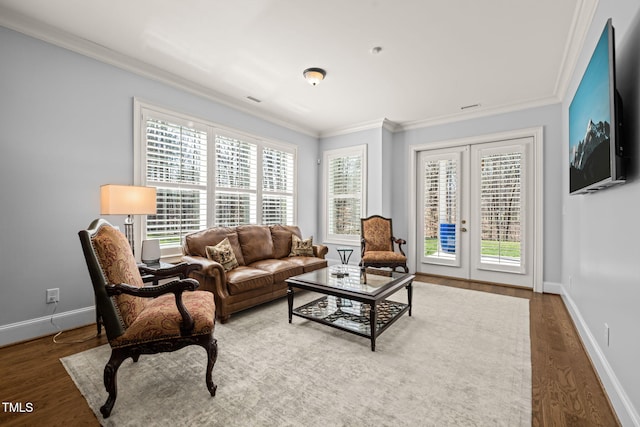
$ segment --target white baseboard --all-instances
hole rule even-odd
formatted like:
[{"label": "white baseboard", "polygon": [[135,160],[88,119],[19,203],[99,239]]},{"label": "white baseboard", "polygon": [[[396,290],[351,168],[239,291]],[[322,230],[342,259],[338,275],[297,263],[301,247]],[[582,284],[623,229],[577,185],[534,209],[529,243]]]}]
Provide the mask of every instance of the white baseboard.
[{"label": "white baseboard", "polygon": [[549,293],[554,294],[563,295],[564,291],[562,284],[553,282],[545,282],[547,281],[543,282],[543,293]]},{"label": "white baseboard", "polygon": [[[0,326],[0,346],[6,345],[56,333],[60,330],[66,330],[90,324],[95,322],[95,308],[92,306],[42,317]],[[60,329],[53,325],[51,320],[57,325]]]},{"label": "white baseboard", "polygon": [[[579,333],[582,341],[587,351],[598,374],[613,407],[622,425],[640,427],[640,417],[638,413],[638,408],[635,408],[631,401],[618,380],[597,341],[585,322],[580,312],[571,297],[564,291],[564,287],[560,285],[561,290],[560,294]],[[545,283],[545,292],[547,291]]]}]

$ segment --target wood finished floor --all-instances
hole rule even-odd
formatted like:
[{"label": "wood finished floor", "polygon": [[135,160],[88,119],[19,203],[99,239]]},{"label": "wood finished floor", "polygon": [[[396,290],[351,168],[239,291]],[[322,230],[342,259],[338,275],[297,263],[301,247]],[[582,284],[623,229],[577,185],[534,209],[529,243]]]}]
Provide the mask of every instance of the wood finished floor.
[{"label": "wood finished floor", "polygon": [[[422,276],[419,280],[442,285],[475,290],[530,299],[530,323],[532,370],[532,426],[620,426],[613,412],[560,296],[548,294],[536,294],[527,290],[441,278]],[[0,407],[0,426],[98,426],[98,421],[60,362],[59,358],[107,343],[104,332],[100,337],[94,337],[83,343],[54,344],[51,336],[0,348],[0,399],[4,402],[21,402],[26,410],[27,401],[33,404],[33,412],[9,413]],[[57,340],[67,341],[78,340],[95,335],[95,324],[66,332]]]}]

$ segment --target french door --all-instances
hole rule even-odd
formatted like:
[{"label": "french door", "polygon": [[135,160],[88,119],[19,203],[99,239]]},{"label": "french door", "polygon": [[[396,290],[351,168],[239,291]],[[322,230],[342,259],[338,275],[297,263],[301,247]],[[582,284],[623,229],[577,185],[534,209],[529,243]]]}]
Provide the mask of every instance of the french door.
[{"label": "french door", "polygon": [[417,250],[416,271],[426,273],[474,280],[508,284],[533,288],[534,282],[534,193],[533,136],[513,139],[457,146],[433,150],[419,151],[417,158],[416,206]]}]

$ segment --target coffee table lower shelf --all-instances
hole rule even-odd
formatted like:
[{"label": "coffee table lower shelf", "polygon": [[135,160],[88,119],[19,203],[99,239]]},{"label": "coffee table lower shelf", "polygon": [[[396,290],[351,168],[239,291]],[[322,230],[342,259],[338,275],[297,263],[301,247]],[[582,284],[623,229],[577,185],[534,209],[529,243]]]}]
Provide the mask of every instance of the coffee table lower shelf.
[{"label": "coffee table lower shelf", "polygon": [[372,333],[371,326],[371,304],[329,295],[326,295],[292,310],[292,314],[300,317],[371,339],[373,351],[375,347],[375,339],[393,323],[410,309],[410,305],[403,303],[386,300],[381,300],[376,304],[375,317],[376,326]]}]

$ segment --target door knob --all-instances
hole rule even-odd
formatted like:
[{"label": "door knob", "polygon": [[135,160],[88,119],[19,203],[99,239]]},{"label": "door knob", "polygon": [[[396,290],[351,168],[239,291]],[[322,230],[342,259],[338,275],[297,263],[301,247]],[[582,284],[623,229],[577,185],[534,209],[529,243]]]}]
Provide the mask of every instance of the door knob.
[{"label": "door knob", "polygon": [[464,227],[462,227],[461,230],[463,232],[467,232],[467,229]]}]

